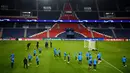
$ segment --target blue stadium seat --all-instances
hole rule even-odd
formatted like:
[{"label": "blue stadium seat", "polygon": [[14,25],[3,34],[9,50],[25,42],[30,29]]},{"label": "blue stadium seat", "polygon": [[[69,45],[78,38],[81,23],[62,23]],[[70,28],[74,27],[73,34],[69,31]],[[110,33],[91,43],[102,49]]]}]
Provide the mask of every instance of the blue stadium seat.
[{"label": "blue stadium seat", "polygon": [[45,31],[47,29],[27,29],[27,37],[31,36],[38,33]]},{"label": "blue stadium seat", "polygon": [[111,29],[91,29],[93,30],[100,33],[114,37],[114,36]]},{"label": "blue stadium seat", "polygon": [[12,28],[14,29],[4,29],[3,31],[2,38],[19,38],[24,37],[24,29],[16,29]]}]

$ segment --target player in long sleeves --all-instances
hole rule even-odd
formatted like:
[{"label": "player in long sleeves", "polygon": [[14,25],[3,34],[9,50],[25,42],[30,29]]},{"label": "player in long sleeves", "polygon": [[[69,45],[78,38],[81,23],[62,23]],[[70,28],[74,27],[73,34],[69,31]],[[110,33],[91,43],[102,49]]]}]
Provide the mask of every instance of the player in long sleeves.
[{"label": "player in long sleeves", "polygon": [[78,58],[79,64],[82,64],[82,55],[80,54],[79,53]]},{"label": "player in long sleeves", "polygon": [[127,67],[126,63],[126,59],[127,60],[125,56],[122,57],[122,62],[124,67]]},{"label": "player in long sleeves", "polygon": [[86,59],[89,60],[89,57],[90,53],[88,51],[86,54]]},{"label": "player in long sleeves", "polygon": [[36,56],[36,49],[34,49],[34,56]]},{"label": "player in long sleeves", "polygon": [[91,69],[92,63],[92,59],[89,59],[88,62],[89,66],[88,69]]},{"label": "player in long sleeves", "polygon": [[92,59],[92,55],[90,53],[89,58],[90,59]]},{"label": "player in long sleeves", "polygon": [[37,66],[36,67],[40,66],[39,65],[39,58],[36,54],[36,62]]},{"label": "player in long sleeves", "polygon": [[70,52],[68,55],[68,63],[70,63]]},{"label": "player in long sleeves", "polygon": [[11,63],[11,68],[13,68],[14,64],[14,58],[15,56],[13,52],[10,57]]},{"label": "player in long sleeves", "polygon": [[38,50],[40,55],[41,55],[42,49],[43,48],[39,48]]},{"label": "player in long sleeves", "polygon": [[101,60],[101,53],[99,53],[97,54],[98,64],[100,64]]},{"label": "player in long sleeves", "polygon": [[58,52],[58,56],[61,57],[61,52],[59,47]]},{"label": "player in long sleeves", "polygon": [[93,62],[94,70],[96,71],[97,60],[95,58]]},{"label": "player in long sleeves", "polygon": [[74,54],[75,60],[79,60],[77,58],[77,53]]},{"label": "player in long sleeves", "polygon": [[28,58],[29,63],[28,65],[28,67],[30,63],[31,64],[32,57],[29,53]]},{"label": "player in long sleeves", "polygon": [[56,57],[57,51],[55,47],[54,50],[54,57]]},{"label": "player in long sleeves", "polygon": [[15,67],[14,66],[14,57],[11,57],[11,68]]},{"label": "player in long sleeves", "polygon": [[64,61],[66,61],[66,58],[67,54],[68,53],[64,52]]}]

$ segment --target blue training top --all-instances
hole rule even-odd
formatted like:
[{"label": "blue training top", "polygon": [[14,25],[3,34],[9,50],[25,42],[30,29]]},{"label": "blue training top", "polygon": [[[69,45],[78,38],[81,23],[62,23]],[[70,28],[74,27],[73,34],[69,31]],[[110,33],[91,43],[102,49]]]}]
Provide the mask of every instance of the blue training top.
[{"label": "blue training top", "polygon": [[123,57],[122,60],[122,62],[126,62],[126,57]]},{"label": "blue training top", "polygon": [[94,58],[93,64],[96,65],[97,64],[97,60],[95,59]]},{"label": "blue training top", "polygon": [[78,60],[82,60],[82,55],[78,55]]}]

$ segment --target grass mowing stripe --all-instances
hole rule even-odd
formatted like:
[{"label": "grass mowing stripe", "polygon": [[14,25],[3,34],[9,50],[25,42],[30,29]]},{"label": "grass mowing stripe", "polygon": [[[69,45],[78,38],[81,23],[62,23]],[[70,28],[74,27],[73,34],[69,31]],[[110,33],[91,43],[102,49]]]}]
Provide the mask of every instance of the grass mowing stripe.
[{"label": "grass mowing stripe", "polygon": [[111,66],[117,70],[121,73],[124,73],[122,71],[110,63],[104,59],[102,59],[103,61],[107,63],[107,64]]}]

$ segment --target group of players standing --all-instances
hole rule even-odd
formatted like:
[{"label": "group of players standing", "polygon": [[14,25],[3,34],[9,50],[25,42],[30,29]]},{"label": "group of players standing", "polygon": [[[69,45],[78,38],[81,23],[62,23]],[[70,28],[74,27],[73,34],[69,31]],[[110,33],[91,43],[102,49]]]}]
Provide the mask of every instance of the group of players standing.
[{"label": "group of players standing", "polygon": [[[99,64],[101,61],[101,55],[100,51],[97,55],[97,59],[92,60],[92,56],[89,50],[86,54],[86,60],[88,61],[88,65],[89,65],[88,69],[91,69],[93,64],[94,68],[94,70],[96,70],[97,62]],[[76,53],[74,54],[75,60],[78,60],[78,63],[81,64],[82,64],[83,57],[82,56],[82,52],[79,52],[78,56]],[[58,49],[54,48],[54,57],[61,57],[61,53],[60,48]],[[70,53],[66,54],[68,53],[64,52],[64,61],[68,60],[67,61],[67,63],[70,63]],[[98,58],[98,62],[97,60]]]},{"label": "group of players standing", "polygon": [[[33,54],[33,56],[31,54],[28,54],[28,55],[27,59],[25,56],[23,60],[24,66],[24,68],[28,68],[29,65],[33,63],[31,63],[33,57],[34,56],[35,57],[37,66],[36,67],[40,66],[39,65],[39,60],[40,62],[36,49],[34,49]],[[14,66],[15,60],[15,54],[13,52],[10,57],[11,61],[11,68],[15,67]],[[40,56],[42,52],[42,48],[39,48],[39,42],[36,43],[36,48],[38,49],[39,53]],[[48,41],[46,41],[45,44],[45,48],[48,48]],[[27,46],[27,50],[29,50],[31,43],[28,43]],[[50,40],[50,46],[52,49],[52,42]]]},{"label": "group of players standing", "polygon": [[[88,61],[88,65],[89,65],[88,69],[91,69],[92,68],[92,64],[95,71],[96,71],[97,62],[99,65],[101,61],[101,54],[102,53],[98,52],[97,57],[97,59],[93,59],[92,61],[92,55],[90,51],[89,50],[86,54],[86,60]],[[28,59],[25,57],[23,61],[24,65],[24,68],[28,68],[28,67],[31,63],[32,59],[32,55],[30,54],[28,54]],[[81,64],[82,64],[83,57],[82,56],[82,52],[77,53],[79,54],[76,53],[74,54],[75,60],[78,60],[78,63]],[[61,57],[61,53],[60,48],[58,49],[54,48],[54,57]],[[70,63],[70,53],[66,54],[68,53],[64,52],[64,61],[68,60],[67,61],[67,63]],[[33,56],[35,56],[36,60],[37,68],[39,65],[39,58],[37,54],[36,49],[34,49]],[[14,62],[15,58],[14,60],[15,56],[13,52],[11,55],[11,68],[13,68],[14,64]],[[126,62],[126,58],[124,55],[122,58],[122,62],[124,67],[127,67]],[[43,49],[39,48],[39,42],[36,43],[36,48],[37,48],[39,52],[39,56],[41,54],[42,50]],[[29,50],[31,43],[28,43],[27,46],[27,50]],[[48,48],[48,43],[46,40],[45,44],[45,48]],[[50,46],[52,49],[52,43],[50,40]]]}]

